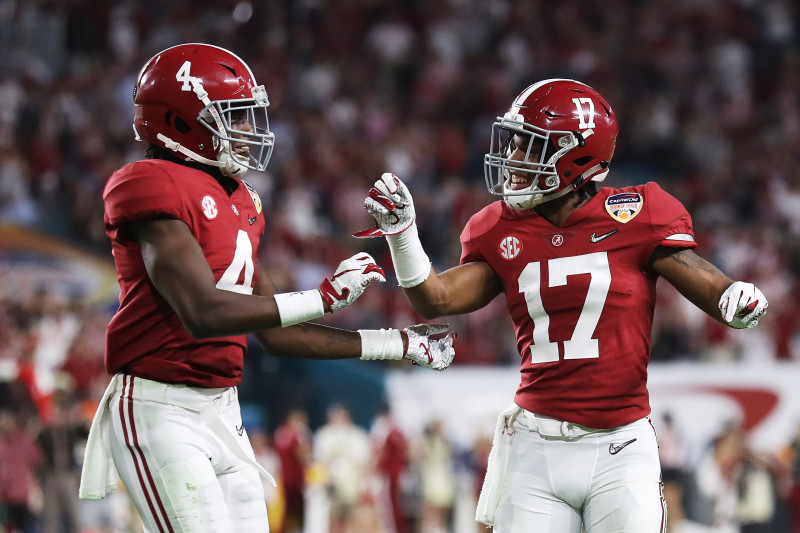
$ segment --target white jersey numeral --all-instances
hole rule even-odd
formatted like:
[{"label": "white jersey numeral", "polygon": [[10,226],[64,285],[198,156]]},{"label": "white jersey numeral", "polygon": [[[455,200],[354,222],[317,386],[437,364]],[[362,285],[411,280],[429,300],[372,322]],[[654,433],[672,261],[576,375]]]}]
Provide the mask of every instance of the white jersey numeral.
[{"label": "white jersey numeral", "polygon": [[191,66],[191,62],[187,60],[181,66],[176,74],[175,79],[180,82],[182,82],[181,91],[191,91],[192,87],[190,81],[192,77],[190,73]]},{"label": "white jersey numeral", "polygon": [[[252,256],[253,251],[251,241],[246,231],[239,230],[237,236],[237,244],[233,260],[221,277],[215,286],[219,289],[242,294],[252,294],[253,290],[252,283],[254,271],[254,264]],[[242,275],[242,271],[244,271],[243,279],[241,284],[237,283]]]},{"label": "white jersey numeral", "polygon": [[548,261],[549,277],[547,287],[565,286],[568,282],[568,276],[588,273],[591,277],[585,301],[571,339],[555,342],[551,341],[549,332],[550,318],[545,309],[541,297],[541,266],[539,262],[533,262],[526,265],[519,278],[519,292],[525,295],[528,311],[533,321],[534,326],[531,350],[531,363],[555,362],[559,360],[558,343],[563,341],[564,351],[564,359],[586,359],[599,357],[599,349],[598,340],[592,337],[600,318],[611,284],[611,274],[606,251],[585,255],[552,259]]},{"label": "white jersey numeral", "polygon": [[[595,128],[594,118],[595,112],[595,107],[593,101],[588,97],[586,98],[573,98],[572,100],[576,107],[579,120],[579,129]],[[586,104],[588,111],[584,109],[583,104]]]}]

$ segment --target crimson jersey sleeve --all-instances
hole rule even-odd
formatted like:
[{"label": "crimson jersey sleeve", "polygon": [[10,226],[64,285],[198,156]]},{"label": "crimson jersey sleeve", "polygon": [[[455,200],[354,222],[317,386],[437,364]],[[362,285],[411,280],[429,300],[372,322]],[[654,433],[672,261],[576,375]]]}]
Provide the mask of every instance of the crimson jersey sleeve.
[{"label": "crimson jersey sleeve", "polygon": [[644,214],[649,217],[649,222],[653,237],[649,246],[643,247],[640,259],[643,265],[647,265],[654,249],[659,246],[678,248],[696,248],[697,244],[695,241],[691,217],[682,203],[665,191],[656,182],[650,182],[643,186],[643,194],[651,207]]},{"label": "crimson jersey sleeve", "polygon": [[498,223],[503,211],[503,206],[501,202],[494,202],[477,213],[468,221],[460,236],[460,240],[462,248],[462,252],[460,260],[460,264],[485,260],[480,247],[476,244],[480,242],[480,236],[492,228]]},{"label": "crimson jersey sleeve", "polygon": [[188,216],[186,210],[174,181],[163,165],[153,164],[147,161],[131,164],[125,173],[115,173],[108,181],[104,194],[106,223],[115,226],[131,221],[157,217],[184,219]]}]

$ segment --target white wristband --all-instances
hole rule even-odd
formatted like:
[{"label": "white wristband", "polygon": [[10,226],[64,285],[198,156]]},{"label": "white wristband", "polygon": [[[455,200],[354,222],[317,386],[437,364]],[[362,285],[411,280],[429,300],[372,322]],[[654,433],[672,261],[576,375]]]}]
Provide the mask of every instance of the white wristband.
[{"label": "white wristband", "polygon": [[300,292],[283,293],[274,295],[274,297],[279,313],[281,321],[281,326],[285,327],[322,317],[324,314],[324,307],[322,297],[319,290],[314,289]]},{"label": "white wristband", "polygon": [[396,329],[381,329],[379,330],[357,330],[361,337],[362,345],[362,354],[360,358],[363,360],[398,360],[403,358],[404,352],[402,337],[400,331]]},{"label": "white wristband", "polygon": [[424,250],[419,239],[416,223],[413,223],[409,228],[397,235],[386,236],[391,253],[398,282],[401,287],[406,288],[414,287],[425,281],[430,276],[431,264],[430,259]]}]

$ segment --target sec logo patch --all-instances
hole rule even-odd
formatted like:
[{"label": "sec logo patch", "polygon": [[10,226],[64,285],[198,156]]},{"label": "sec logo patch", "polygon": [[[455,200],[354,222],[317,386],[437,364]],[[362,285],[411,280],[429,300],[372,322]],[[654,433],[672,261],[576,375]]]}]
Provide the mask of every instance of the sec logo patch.
[{"label": "sec logo patch", "polygon": [[605,208],[611,217],[621,223],[626,223],[633,219],[641,210],[643,203],[643,197],[638,193],[620,193],[608,197],[605,202]]},{"label": "sec logo patch", "polygon": [[210,221],[217,217],[218,211],[215,200],[210,196],[204,196],[201,202],[203,213]]},{"label": "sec logo patch", "polygon": [[522,250],[522,244],[518,238],[514,236],[507,236],[500,241],[499,246],[499,252],[502,258],[509,260],[516,258]]}]

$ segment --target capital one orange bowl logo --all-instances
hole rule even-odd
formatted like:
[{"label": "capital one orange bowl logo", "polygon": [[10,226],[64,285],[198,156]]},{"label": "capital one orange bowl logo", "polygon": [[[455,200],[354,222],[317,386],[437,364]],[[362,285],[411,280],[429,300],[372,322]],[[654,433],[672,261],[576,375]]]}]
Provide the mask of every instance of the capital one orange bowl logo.
[{"label": "capital one orange bowl logo", "polygon": [[605,202],[605,208],[611,217],[621,223],[626,223],[633,219],[641,210],[643,203],[643,199],[640,193],[620,193],[608,197]]}]

